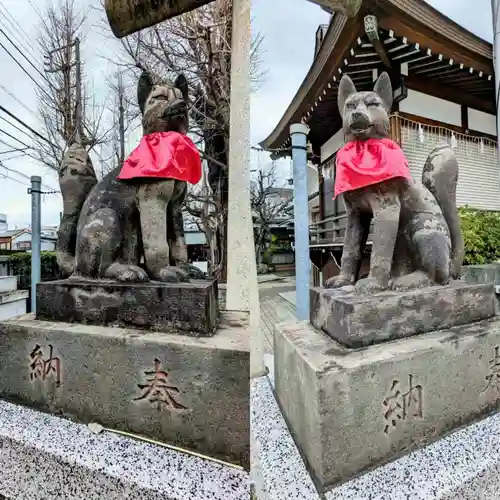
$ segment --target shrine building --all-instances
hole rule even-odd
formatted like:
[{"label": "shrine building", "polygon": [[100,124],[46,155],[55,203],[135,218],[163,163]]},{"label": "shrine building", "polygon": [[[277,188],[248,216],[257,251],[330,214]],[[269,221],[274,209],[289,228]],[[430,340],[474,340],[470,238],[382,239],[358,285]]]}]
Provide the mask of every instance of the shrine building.
[{"label": "shrine building", "polygon": [[[457,24],[422,0],[365,0],[357,16],[351,19],[340,13],[332,14],[328,25],[321,25],[316,32],[316,43],[311,66],[300,87],[278,124],[261,145],[265,150],[276,151],[275,156],[291,156],[290,124],[302,122],[310,127],[308,177],[310,224],[310,251],[315,285],[337,273],[341,255],[346,217],[342,199],[333,200],[336,152],[345,144],[342,123],[337,106],[337,88],[343,75],[348,73],[358,90],[372,90],[375,81],[383,71],[389,72],[394,90],[394,104],[391,115],[390,137],[400,144],[406,154],[414,180],[420,182],[422,169],[428,154],[437,145],[446,141],[454,148],[460,168],[457,192],[457,205],[500,212],[500,162],[498,154],[495,109],[495,83],[493,66],[492,45]],[[367,257],[370,250],[370,237],[367,246]]]}]

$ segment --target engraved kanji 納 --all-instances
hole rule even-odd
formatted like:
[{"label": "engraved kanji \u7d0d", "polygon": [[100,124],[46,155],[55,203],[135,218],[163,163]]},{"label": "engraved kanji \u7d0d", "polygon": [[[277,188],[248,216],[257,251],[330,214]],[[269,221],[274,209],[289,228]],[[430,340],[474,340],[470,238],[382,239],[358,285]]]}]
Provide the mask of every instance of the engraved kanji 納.
[{"label": "engraved kanji \u7d0d", "polygon": [[49,376],[53,378],[57,386],[61,384],[61,363],[58,357],[53,356],[53,346],[49,344],[49,355],[47,359],[44,359],[44,355],[41,346],[37,344],[29,355],[31,363],[30,364],[30,379],[32,380],[39,379],[45,381]]},{"label": "engraved kanji \u7d0d", "polygon": [[161,362],[157,358],[154,360],[155,366],[154,371],[145,371],[145,375],[148,377],[147,384],[138,384],[138,386],[142,391],[141,395],[133,400],[136,401],[147,400],[151,403],[157,405],[158,411],[167,408],[178,410],[184,410],[188,409],[176,400],[176,397],[180,392],[178,388],[168,383],[168,372],[161,370]]},{"label": "engraved kanji \u7d0d", "polygon": [[385,398],[383,402],[384,410],[384,418],[386,422],[384,431],[387,435],[391,429],[396,427],[398,421],[414,417],[423,418],[423,412],[422,400],[423,392],[423,387],[420,385],[413,386],[413,375],[409,374],[409,388],[407,392],[403,393],[400,389],[400,384],[398,380],[394,380],[392,383],[389,396]]},{"label": "engraved kanji \u7d0d", "polygon": [[484,378],[487,380],[487,384],[483,392],[492,386],[495,386],[496,389],[500,389],[500,349],[497,345],[494,349],[494,355],[493,359],[489,360],[489,374]]}]

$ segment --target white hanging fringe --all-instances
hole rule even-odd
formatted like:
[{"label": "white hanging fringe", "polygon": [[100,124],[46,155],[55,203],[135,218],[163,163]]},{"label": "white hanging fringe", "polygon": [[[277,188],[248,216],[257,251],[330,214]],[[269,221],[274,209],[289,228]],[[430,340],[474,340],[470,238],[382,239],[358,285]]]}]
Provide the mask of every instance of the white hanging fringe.
[{"label": "white hanging fringe", "polygon": [[456,149],[457,145],[457,140],[455,135],[454,132],[452,132],[451,137],[451,147],[454,149]]},{"label": "white hanging fringe", "polygon": [[424,143],[425,138],[423,128],[421,124],[419,124],[418,131],[418,135],[419,141],[420,143]]}]

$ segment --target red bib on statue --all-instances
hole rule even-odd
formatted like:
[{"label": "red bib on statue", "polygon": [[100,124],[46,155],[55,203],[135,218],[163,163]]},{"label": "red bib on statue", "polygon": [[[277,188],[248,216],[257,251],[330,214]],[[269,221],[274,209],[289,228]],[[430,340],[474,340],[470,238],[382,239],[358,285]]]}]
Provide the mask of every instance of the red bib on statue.
[{"label": "red bib on statue", "polygon": [[176,132],[157,132],[144,136],[138,145],[124,163],[118,178],[122,180],[128,180],[141,178],[174,179],[194,184],[198,183],[201,178],[202,171],[200,154],[192,140],[186,135]]},{"label": "red bib on statue", "polygon": [[344,192],[362,188],[394,178],[400,177],[408,179],[412,179],[404,153],[397,143],[387,138],[381,139],[372,138],[364,141],[353,141],[346,144],[337,152],[336,165],[334,198]]}]

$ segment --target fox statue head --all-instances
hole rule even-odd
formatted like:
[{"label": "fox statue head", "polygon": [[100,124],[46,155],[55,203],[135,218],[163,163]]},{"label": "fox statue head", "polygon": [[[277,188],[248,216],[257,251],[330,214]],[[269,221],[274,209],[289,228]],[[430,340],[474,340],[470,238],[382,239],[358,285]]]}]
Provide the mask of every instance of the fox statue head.
[{"label": "fox statue head", "polygon": [[172,85],[163,83],[155,84],[150,73],[145,70],[140,76],[137,89],[138,102],[142,115],[142,122],[144,135],[156,132],[164,132],[173,131],[186,134],[189,126],[188,111],[188,82],[183,74],[178,75],[175,81]]},{"label": "fox statue head", "polygon": [[343,121],[343,125],[346,141],[361,140],[365,140],[371,138],[383,138],[389,136],[389,115],[393,101],[393,94],[391,82],[388,74],[384,72],[380,76],[376,82],[373,91],[368,91],[358,92],[354,84],[348,75],[344,75],[339,85],[338,96],[338,107]]}]

